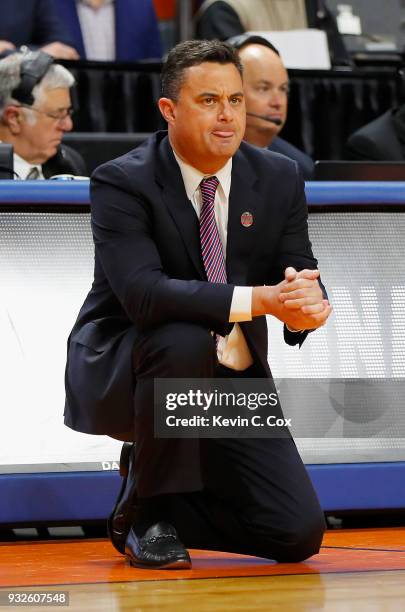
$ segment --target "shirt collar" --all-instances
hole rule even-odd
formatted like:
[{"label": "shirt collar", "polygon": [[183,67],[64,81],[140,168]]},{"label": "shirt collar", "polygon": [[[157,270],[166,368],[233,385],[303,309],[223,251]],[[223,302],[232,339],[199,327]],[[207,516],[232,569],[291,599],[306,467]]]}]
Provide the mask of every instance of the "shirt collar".
[{"label": "shirt collar", "polygon": [[[192,199],[200,184],[202,179],[212,175],[208,175],[201,172],[197,169],[183,161],[178,155],[174,149],[173,150],[174,156],[179,165],[188,199]],[[231,182],[232,158],[230,158],[222,168],[215,173],[226,200],[228,200],[230,191]]]},{"label": "shirt collar", "polygon": [[28,174],[32,168],[37,168],[39,172],[39,177],[43,179],[43,174],[41,165],[35,164],[31,164],[25,160],[16,153],[14,151],[14,170],[22,180],[26,180]]}]

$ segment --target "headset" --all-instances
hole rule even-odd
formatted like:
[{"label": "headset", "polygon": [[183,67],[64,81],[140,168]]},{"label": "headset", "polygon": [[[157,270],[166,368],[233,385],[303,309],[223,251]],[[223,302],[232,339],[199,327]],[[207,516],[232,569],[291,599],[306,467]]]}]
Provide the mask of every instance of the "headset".
[{"label": "headset", "polygon": [[21,63],[20,74],[21,81],[19,85],[12,91],[11,96],[22,104],[32,106],[34,102],[34,97],[32,93],[34,88],[43,78],[54,61],[54,58],[48,54],[42,51],[26,51]]}]

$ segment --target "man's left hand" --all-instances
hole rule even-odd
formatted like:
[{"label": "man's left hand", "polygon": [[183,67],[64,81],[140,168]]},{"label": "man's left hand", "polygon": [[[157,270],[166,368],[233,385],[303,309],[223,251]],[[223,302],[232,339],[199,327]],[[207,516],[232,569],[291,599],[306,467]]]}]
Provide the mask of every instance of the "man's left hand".
[{"label": "man's left hand", "polygon": [[285,284],[280,292],[279,299],[287,309],[294,310],[300,309],[304,314],[316,314],[322,312],[325,308],[329,306],[329,302],[324,297],[320,286],[318,280],[320,274],[318,270],[311,270],[305,269],[298,272],[292,267],[285,270]]}]

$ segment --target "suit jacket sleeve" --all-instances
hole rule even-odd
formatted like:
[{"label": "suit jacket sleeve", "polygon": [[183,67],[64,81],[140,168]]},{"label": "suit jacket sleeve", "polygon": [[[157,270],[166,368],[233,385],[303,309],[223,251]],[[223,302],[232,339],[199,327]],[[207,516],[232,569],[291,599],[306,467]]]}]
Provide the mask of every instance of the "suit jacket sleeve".
[{"label": "suit jacket sleeve", "polygon": [[196,26],[196,33],[198,38],[203,39],[214,39],[225,40],[234,36],[244,33],[245,29],[242,25],[238,16],[234,9],[226,3],[219,0],[207,8],[198,20]]},{"label": "suit jacket sleeve", "polygon": [[389,158],[379,148],[378,144],[372,138],[368,138],[366,134],[354,133],[348,140],[345,147],[345,158],[349,160],[360,161],[385,161]]},{"label": "suit jacket sleeve", "polygon": [[35,20],[34,24],[33,37],[31,41],[26,41],[26,44],[32,43],[32,45],[41,46],[45,45],[49,43],[58,41],[68,45],[73,45],[73,41],[57,12],[56,3],[52,0],[37,0],[35,11]]},{"label": "suit jacket sleeve", "polygon": [[180,321],[198,323],[220,334],[226,333],[234,286],[229,284],[216,284],[198,280],[187,280],[169,277],[165,272],[154,237],[154,222],[152,204],[141,190],[135,187],[133,182],[127,175],[127,170],[111,161],[95,171],[91,182],[92,224],[96,255],[112,290],[124,308],[129,318],[139,330],[162,325],[169,322]]}]

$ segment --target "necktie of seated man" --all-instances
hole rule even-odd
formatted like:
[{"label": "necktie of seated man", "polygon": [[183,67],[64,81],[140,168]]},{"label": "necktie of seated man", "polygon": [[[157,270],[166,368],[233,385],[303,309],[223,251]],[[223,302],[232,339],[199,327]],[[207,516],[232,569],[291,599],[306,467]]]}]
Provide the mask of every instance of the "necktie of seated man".
[{"label": "necktie of seated man", "polygon": [[36,167],[32,167],[29,172],[26,178],[26,180],[35,180],[39,179],[39,171]]}]

